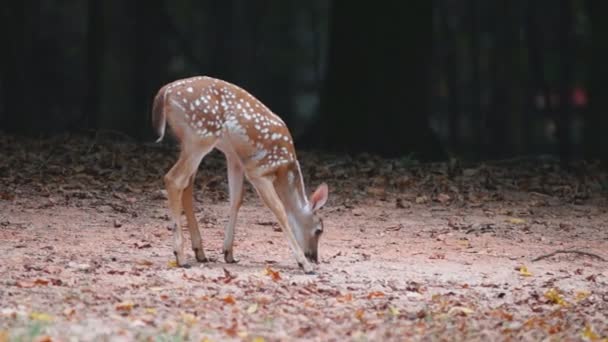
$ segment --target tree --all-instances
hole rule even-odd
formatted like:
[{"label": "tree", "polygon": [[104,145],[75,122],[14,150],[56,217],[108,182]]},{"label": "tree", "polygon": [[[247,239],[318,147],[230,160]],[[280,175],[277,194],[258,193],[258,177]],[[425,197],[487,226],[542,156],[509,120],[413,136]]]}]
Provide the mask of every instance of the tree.
[{"label": "tree", "polygon": [[608,58],[608,42],[605,38],[608,33],[608,22],[605,20],[604,15],[608,9],[608,2],[603,1],[587,0],[586,5],[591,27],[591,44],[588,52],[590,65],[588,74],[589,90],[589,106],[585,122],[584,142],[586,158],[591,159],[599,159],[608,165],[608,114],[608,99],[605,88],[608,83],[608,64],[605,63]]},{"label": "tree", "polygon": [[330,38],[328,69],[321,105],[321,118],[304,140],[303,145],[312,146],[327,146],[332,149],[351,153],[368,152],[390,157],[405,156],[413,153],[414,157],[424,160],[444,158],[444,152],[429,125],[429,64],[432,48],[432,25],[433,1],[383,1],[372,6],[365,2],[335,0],[331,11]]}]

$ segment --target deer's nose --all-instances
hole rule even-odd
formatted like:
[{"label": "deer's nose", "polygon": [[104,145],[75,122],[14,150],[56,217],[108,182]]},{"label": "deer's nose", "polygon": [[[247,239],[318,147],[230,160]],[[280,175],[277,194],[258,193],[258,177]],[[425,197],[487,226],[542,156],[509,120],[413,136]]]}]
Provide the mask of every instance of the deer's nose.
[{"label": "deer's nose", "polygon": [[316,252],[307,252],[306,251],[305,256],[309,261],[316,263],[318,263],[318,253]]}]

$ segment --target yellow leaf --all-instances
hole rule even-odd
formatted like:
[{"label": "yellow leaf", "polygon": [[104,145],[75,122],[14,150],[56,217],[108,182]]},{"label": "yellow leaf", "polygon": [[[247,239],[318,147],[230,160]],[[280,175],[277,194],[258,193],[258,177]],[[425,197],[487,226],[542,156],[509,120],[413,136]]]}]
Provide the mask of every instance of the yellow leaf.
[{"label": "yellow leaf", "polygon": [[544,297],[548,299],[551,303],[560,305],[561,306],[565,306],[568,304],[567,303],[560,294],[558,290],[554,288],[549,289],[546,293],[545,291]]},{"label": "yellow leaf", "polygon": [[469,315],[475,312],[473,310],[469,308],[460,306],[455,306],[457,307],[453,307],[448,311],[448,315],[453,315],[460,314]]},{"label": "yellow leaf", "polygon": [[595,333],[590,325],[586,325],[582,333],[582,337],[587,339],[591,341],[597,341],[601,338],[600,337],[597,333]]},{"label": "yellow leaf", "polygon": [[45,313],[37,312],[33,312],[29,314],[30,319],[44,322],[48,322],[53,321],[54,317],[50,315]]},{"label": "yellow leaf", "polygon": [[157,309],[155,308],[149,307],[144,309],[145,313],[149,314],[154,315],[157,313]]},{"label": "yellow leaf", "polygon": [[508,223],[517,224],[522,224],[526,223],[526,220],[519,218],[509,218],[506,220]]},{"label": "yellow leaf", "polygon": [[528,277],[533,275],[528,269],[526,266],[521,266],[519,269],[520,275],[523,276]]},{"label": "yellow leaf", "polygon": [[262,337],[256,337],[251,341],[254,342],[265,342],[265,339]]},{"label": "yellow leaf", "polygon": [[248,337],[248,332],[246,331],[239,331],[238,333],[237,331],[237,336],[238,336],[242,339],[246,339],[244,338]]},{"label": "yellow leaf", "polygon": [[364,310],[362,309],[357,309],[355,313],[355,317],[360,320],[362,320],[364,316]]},{"label": "yellow leaf", "polygon": [[176,260],[172,260],[167,263],[168,267],[173,268],[174,268],[178,267],[177,262]]},{"label": "yellow leaf", "polygon": [[201,342],[211,342],[213,341],[206,337],[202,339]]},{"label": "yellow leaf", "polygon": [[389,310],[390,314],[393,316],[398,316],[400,313],[399,309],[395,307],[391,306],[390,305]]},{"label": "yellow leaf", "polygon": [[279,272],[271,269],[270,267],[266,267],[265,270],[265,274],[271,277],[272,280],[276,282],[282,279]]},{"label": "yellow leaf", "polygon": [[117,311],[121,311],[128,312],[132,310],[134,306],[134,303],[131,301],[126,301],[116,304],[115,308]]},{"label": "yellow leaf", "polygon": [[251,304],[248,308],[247,311],[248,314],[252,314],[256,312],[258,308],[258,304],[256,303]]},{"label": "yellow leaf", "polygon": [[187,313],[183,313],[182,316],[182,320],[186,325],[191,326],[197,323],[198,320],[197,319],[194,315]]},{"label": "yellow leaf", "polygon": [[589,297],[591,293],[590,292],[585,290],[580,290],[582,291],[577,291],[575,295],[575,300],[578,302],[584,300]]}]

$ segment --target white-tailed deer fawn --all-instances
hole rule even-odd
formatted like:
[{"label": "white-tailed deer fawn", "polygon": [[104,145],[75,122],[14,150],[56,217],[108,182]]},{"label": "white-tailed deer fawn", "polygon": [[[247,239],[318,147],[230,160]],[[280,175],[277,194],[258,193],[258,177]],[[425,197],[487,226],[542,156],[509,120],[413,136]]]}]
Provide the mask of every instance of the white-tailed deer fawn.
[{"label": "white-tailed deer fawn", "polygon": [[318,263],[318,243],[323,230],[323,222],[315,213],[327,202],[328,190],[326,183],[321,184],[309,199],[306,195],[302,175],[290,133],[284,122],[262,103],[246,91],[236,85],[214,78],[202,76],[178,80],[163,86],[155,96],[152,113],[153,124],[159,136],[157,142],[161,142],[168,124],[179,143],[181,151],[177,162],[164,177],[172,223],[174,252],[178,266],[187,266],[183,250],[183,241],[180,220],[183,208],[191,237],[193,250],[198,261],[207,261],[193,208],[193,183],[198,166],[205,155],[215,148],[224,153],[227,163],[230,201],[229,218],[225,231],[223,250],[225,262],[235,262],[233,251],[234,234],[237,215],[242,202],[244,176],[249,180],[266,206],[272,211],[286,235],[297,262],[307,274],[313,272],[313,262]]}]

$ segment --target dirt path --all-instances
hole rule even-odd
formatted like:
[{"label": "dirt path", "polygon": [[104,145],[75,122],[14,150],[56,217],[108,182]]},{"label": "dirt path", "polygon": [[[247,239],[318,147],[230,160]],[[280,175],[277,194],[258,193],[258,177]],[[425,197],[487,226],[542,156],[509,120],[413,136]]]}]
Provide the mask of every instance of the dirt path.
[{"label": "dirt path", "polygon": [[[579,250],[608,258],[608,212],[605,198],[593,192],[581,201],[575,198],[511,188],[479,191],[445,191],[426,188],[424,176],[410,173],[404,189],[378,186],[379,181],[348,171],[330,181],[330,201],[324,210],[326,231],[320,246],[321,262],[317,275],[304,275],[298,268],[271,214],[249,190],[238,220],[235,247],[238,264],[225,265],[220,253],[227,213],[226,195],[221,160],[201,173],[199,182],[206,180],[206,191],[197,190],[198,212],[206,253],[215,261],[205,264],[196,263],[189,249],[187,255],[194,267],[187,269],[172,267],[171,240],[159,175],[173,159],[155,152],[132,163],[163,158],[164,162],[147,176],[134,177],[145,171],[134,167],[89,176],[86,167],[100,161],[66,163],[63,170],[52,170],[66,161],[43,157],[47,164],[26,174],[0,173],[0,341],[48,336],[57,341],[208,340],[272,341],[277,340],[327,341],[360,340],[597,340],[608,337],[608,263],[582,254],[560,254],[533,263],[535,257],[558,250]],[[306,169],[308,188],[317,184],[325,171],[314,164]],[[12,164],[25,158],[9,150]],[[395,181],[403,176],[399,170],[392,170]],[[83,164],[84,170],[65,172]],[[91,149],[88,141],[82,149]]]}]

